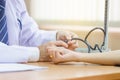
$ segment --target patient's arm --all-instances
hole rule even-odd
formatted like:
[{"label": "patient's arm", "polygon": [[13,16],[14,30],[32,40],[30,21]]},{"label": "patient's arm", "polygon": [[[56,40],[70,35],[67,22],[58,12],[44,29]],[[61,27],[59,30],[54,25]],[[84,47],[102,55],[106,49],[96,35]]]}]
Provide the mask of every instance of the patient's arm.
[{"label": "patient's arm", "polygon": [[106,52],[100,53],[82,53],[69,50],[64,48],[56,47],[53,47],[49,48],[49,54],[52,55],[52,61],[55,63],[68,62],[72,61],[81,62],[85,62],[98,64],[111,65],[120,65],[120,50]]},{"label": "patient's arm", "polygon": [[92,63],[100,64],[109,65],[120,65],[120,50],[115,50],[117,51],[112,51],[100,53],[84,53],[86,54],[80,53],[75,53],[75,57],[77,61],[87,62]]}]

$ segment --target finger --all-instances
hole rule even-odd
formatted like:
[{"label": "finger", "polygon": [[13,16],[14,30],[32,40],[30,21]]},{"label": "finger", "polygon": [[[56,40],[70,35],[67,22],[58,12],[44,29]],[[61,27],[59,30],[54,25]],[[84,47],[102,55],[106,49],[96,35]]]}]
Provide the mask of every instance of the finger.
[{"label": "finger", "polygon": [[47,49],[46,49],[48,54],[50,55],[52,52],[53,47],[47,47]]},{"label": "finger", "polygon": [[62,55],[59,53],[57,53],[56,56],[56,60],[54,62],[55,64],[67,62],[72,61],[72,58],[70,54],[69,55],[67,54]]},{"label": "finger", "polygon": [[53,51],[51,55],[51,58],[54,59],[55,57],[56,51]]},{"label": "finger", "polygon": [[50,59],[52,56],[52,51],[54,51],[50,48],[49,47],[48,52]]},{"label": "finger", "polygon": [[76,40],[71,40],[73,41],[68,41],[68,46],[78,46],[78,41]]},{"label": "finger", "polygon": [[53,61],[56,65],[57,64],[61,62],[63,62],[62,56],[64,56],[60,54],[62,53],[56,51],[55,55],[55,59],[54,57]]},{"label": "finger", "polygon": [[67,48],[70,50],[76,50],[74,49],[79,47],[77,45],[72,45]]},{"label": "finger", "polygon": [[[53,47],[47,47],[47,48],[49,55],[52,51],[56,51],[61,52],[61,47],[57,47],[53,46],[55,47],[51,46]],[[63,48],[63,47],[62,46],[62,48]]]},{"label": "finger", "polygon": [[71,40],[71,36],[70,32],[66,31],[64,31],[62,35],[64,36],[61,36],[61,39],[64,40]]},{"label": "finger", "polygon": [[68,48],[68,44],[63,41],[56,41],[55,44],[57,46],[61,46],[67,48]]},{"label": "finger", "polygon": [[75,40],[70,41],[72,40],[68,41],[68,43],[69,45],[74,44],[76,44],[77,41]]},{"label": "finger", "polygon": [[53,50],[51,50],[49,57],[52,59],[56,58],[55,57],[55,51]]},{"label": "finger", "polygon": [[[53,61],[56,57],[56,53],[57,55],[59,53],[60,55],[60,52],[58,48],[56,47],[51,47],[48,49],[49,55],[49,56]],[[61,53],[61,55],[62,55],[62,54]]]},{"label": "finger", "polygon": [[[75,44],[79,41],[75,40],[72,40],[72,39],[68,41],[68,44]],[[71,32],[70,36],[71,34],[71,38],[78,38],[78,36],[74,33]]]}]

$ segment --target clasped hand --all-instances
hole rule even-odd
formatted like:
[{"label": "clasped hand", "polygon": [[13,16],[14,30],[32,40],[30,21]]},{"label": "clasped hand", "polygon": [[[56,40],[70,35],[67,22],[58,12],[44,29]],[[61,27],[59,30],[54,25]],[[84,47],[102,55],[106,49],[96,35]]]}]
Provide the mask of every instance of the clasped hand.
[{"label": "clasped hand", "polygon": [[[47,51],[49,51],[48,48],[51,47],[63,47],[68,49],[73,50],[78,47],[78,42],[76,41],[71,41],[72,38],[77,38],[78,37],[75,33],[67,31],[58,31],[56,34],[56,41],[51,41],[44,44],[38,47],[40,51],[40,57],[39,61],[51,61],[50,54],[51,53]],[[67,43],[63,41],[68,40],[68,42]]]}]

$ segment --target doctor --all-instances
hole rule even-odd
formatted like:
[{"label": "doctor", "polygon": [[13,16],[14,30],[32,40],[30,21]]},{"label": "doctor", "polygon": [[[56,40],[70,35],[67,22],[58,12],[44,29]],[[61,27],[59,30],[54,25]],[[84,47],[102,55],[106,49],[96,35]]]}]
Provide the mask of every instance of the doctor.
[{"label": "doctor", "polygon": [[47,47],[54,46],[62,46],[73,50],[77,47],[77,43],[75,42],[69,41],[67,45],[63,40],[70,39],[73,37],[77,37],[77,35],[71,32],[59,31],[48,31],[40,30],[39,31],[38,26],[33,19],[29,16],[25,5],[24,0],[0,0],[0,63],[3,62],[28,62],[45,61],[50,61],[49,53],[48,55],[47,52]]}]

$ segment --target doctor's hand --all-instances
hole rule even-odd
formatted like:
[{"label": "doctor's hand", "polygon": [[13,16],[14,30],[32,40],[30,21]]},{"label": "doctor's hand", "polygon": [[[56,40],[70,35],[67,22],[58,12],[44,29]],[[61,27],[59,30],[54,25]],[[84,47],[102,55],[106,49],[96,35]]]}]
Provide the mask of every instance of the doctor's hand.
[{"label": "doctor's hand", "polygon": [[54,47],[61,46],[67,48],[68,48],[68,44],[62,41],[52,41],[47,43],[46,43],[38,47],[40,51],[40,56],[39,61],[51,61],[50,54],[48,54],[48,48],[50,47]]},{"label": "doctor's hand", "polygon": [[53,56],[51,58],[53,63],[57,64],[58,63],[68,62],[73,61],[77,61],[77,57],[75,56],[77,56],[77,52],[71,51],[73,50],[66,49],[62,47],[50,47],[49,46],[48,51],[50,55],[51,56]]},{"label": "doctor's hand", "polygon": [[78,47],[78,41],[76,40],[77,41],[73,40],[71,41],[72,38],[78,38],[78,37],[75,33],[67,31],[58,31],[56,35],[56,40],[61,40],[67,42],[68,46],[68,49],[73,50]]}]

